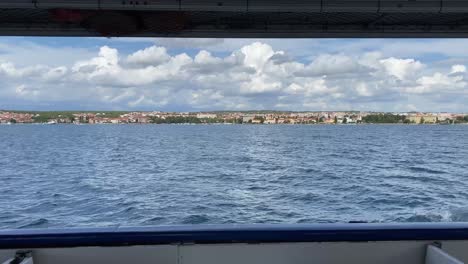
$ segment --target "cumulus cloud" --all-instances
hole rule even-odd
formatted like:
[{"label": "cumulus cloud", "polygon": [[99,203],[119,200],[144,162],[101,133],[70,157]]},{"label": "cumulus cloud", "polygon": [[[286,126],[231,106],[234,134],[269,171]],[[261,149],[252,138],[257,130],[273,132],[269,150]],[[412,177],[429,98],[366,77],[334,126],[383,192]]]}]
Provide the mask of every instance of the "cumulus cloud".
[{"label": "cumulus cloud", "polygon": [[460,90],[464,90],[466,87],[466,83],[463,76],[448,76],[443,74],[439,72],[437,72],[430,76],[423,76],[416,80],[417,86],[413,87],[408,87],[405,92],[422,94],[427,93],[433,93],[442,94],[453,91]]},{"label": "cumulus cloud", "polygon": [[310,64],[306,66],[304,70],[300,75],[304,76],[313,75],[336,75],[359,72],[360,70],[364,70],[358,61],[348,56],[341,54],[321,54],[314,59]]},{"label": "cumulus cloud", "polygon": [[456,64],[458,65],[454,65],[451,67],[451,71],[452,75],[454,73],[465,73],[466,71],[466,67],[464,65],[460,65]]},{"label": "cumulus cloud", "polygon": [[[173,110],[256,109],[320,110],[349,109],[399,111],[421,109],[426,111],[445,98],[468,99],[465,65],[459,63],[451,65],[446,69],[432,69],[430,65],[414,58],[387,56],[376,50],[350,54],[338,53],[319,54],[304,60],[261,41],[254,41],[223,55],[201,48],[190,55],[182,51],[173,53],[160,42],[128,54],[113,47],[104,45],[92,56],[86,59],[71,61],[64,65],[58,66],[44,62],[39,64],[18,66],[0,56],[0,100],[17,100],[35,102],[66,102],[89,107],[116,109]],[[419,96],[427,96],[423,106]]]},{"label": "cumulus cloud", "polygon": [[142,50],[140,50],[128,56],[127,61],[130,63],[140,64],[147,65],[157,65],[166,62],[170,59],[170,57],[167,53],[167,52],[166,48],[162,47],[155,46],[151,46]]},{"label": "cumulus cloud", "polygon": [[413,59],[400,59],[392,57],[389,58],[380,60],[380,62],[389,75],[391,75],[399,79],[400,80],[405,80],[407,76],[412,76],[418,72],[423,66],[423,64]]}]

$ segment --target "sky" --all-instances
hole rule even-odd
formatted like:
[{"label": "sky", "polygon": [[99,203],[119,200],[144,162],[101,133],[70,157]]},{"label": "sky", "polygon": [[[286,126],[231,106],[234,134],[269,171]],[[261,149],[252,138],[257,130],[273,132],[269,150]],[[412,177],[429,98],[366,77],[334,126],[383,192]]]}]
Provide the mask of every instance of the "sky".
[{"label": "sky", "polygon": [[468,39],[188,39],[166,38],[96,38],[0,37],[0,109],[17,110],[114,110],[145,111],[189,111],[246,110],[335,111],[349,110],[403,112],[412,111],[443,112],[468,112],[468,75],[466,67],[468,63]]}]

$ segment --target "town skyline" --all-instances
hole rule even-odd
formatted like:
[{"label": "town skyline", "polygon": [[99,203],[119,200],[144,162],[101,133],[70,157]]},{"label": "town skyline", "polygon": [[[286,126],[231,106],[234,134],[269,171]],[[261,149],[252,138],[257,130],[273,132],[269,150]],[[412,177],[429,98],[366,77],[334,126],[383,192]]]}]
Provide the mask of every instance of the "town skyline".
[{"label": "town skyline", "polygon": [[403,111],[392,111],[370,110],[348,109],[340,109],[318,110],[295,110],[291,109],[287,110],[275,109],[248,109],[242,110],[228,109],[198,110],[176,111],[155,109],[151,110],[137,109],[65,109],[67,108],[52,110],[46,109],[42,110],[28,109],[18,109],[0,108],[0,112],[28,112],[32,113],[37,112],[93,112],[91,113],[100,112],[153,112],[176,113],[215,113],[228,112],[251,113],[271,112],[282,113],[308,113],[331,112],[356,112],[379,113],[401,113],[399,114],[408,113],[440,113],[463,114],[468,114],[468,111],[419,111],[415,110]]},{"label": "town skyline", "polygon": [[33,123],[60,124],[130,124],[134,123],[141,124],[180,124],[184,123],[199,124],[317,124],[346,124],[379,123],[424,124],[455,124],[468,123],[468,114],[461,113],[433,112],[379,112],[357,111],[313,111],[303,112],[258,110],[260,111],[229,111],[195,112],[174,112],[152,111],[50,111],[46,112],[36,111],[0,111],[0,124]]}]

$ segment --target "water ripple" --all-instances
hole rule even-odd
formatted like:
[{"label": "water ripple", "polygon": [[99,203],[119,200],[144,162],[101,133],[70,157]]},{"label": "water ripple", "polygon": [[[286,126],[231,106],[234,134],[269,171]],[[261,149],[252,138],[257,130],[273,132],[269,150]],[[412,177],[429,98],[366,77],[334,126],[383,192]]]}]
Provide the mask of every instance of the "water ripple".
[{"label": "water ripple", "polygon": [[468,221],[468,126],[382,126],[374,125],[352,126],[270,126],[240,125],[224,126],[130,125],[82,126],[59,125],[55,126],[0,126],[0,137],[4,143],[0,149],[0,228],[38,228],[86,226],[240,223],[324,223],[358,221],[375,222]]}]

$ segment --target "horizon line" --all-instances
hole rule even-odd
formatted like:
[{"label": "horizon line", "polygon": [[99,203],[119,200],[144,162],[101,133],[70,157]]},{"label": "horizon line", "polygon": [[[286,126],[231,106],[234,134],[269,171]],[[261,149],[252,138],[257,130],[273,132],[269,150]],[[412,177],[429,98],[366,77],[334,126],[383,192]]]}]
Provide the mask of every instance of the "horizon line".
[{"label": "horizon line", "polygon": [[246,113],[253,112],[262,112],[293,113],[307,113],[330,112],[359,112],[382,113],[439,113],[464,114],[468,114],[468,112],[462,112],[440,111],[417,111],[413,110],[409,111],[387,111],[365,110],[252,110],[254,109],[246,110],[218,110],[196,111],[178,111],[156,110],[22,110],[4,109],[0,109],[0,112],[25,112],[29,113],[38,112],[97,112],[129,112],[127,113],[136,112],[148,112],[179,113],[204,113],[227,112],[242,112]]}]

